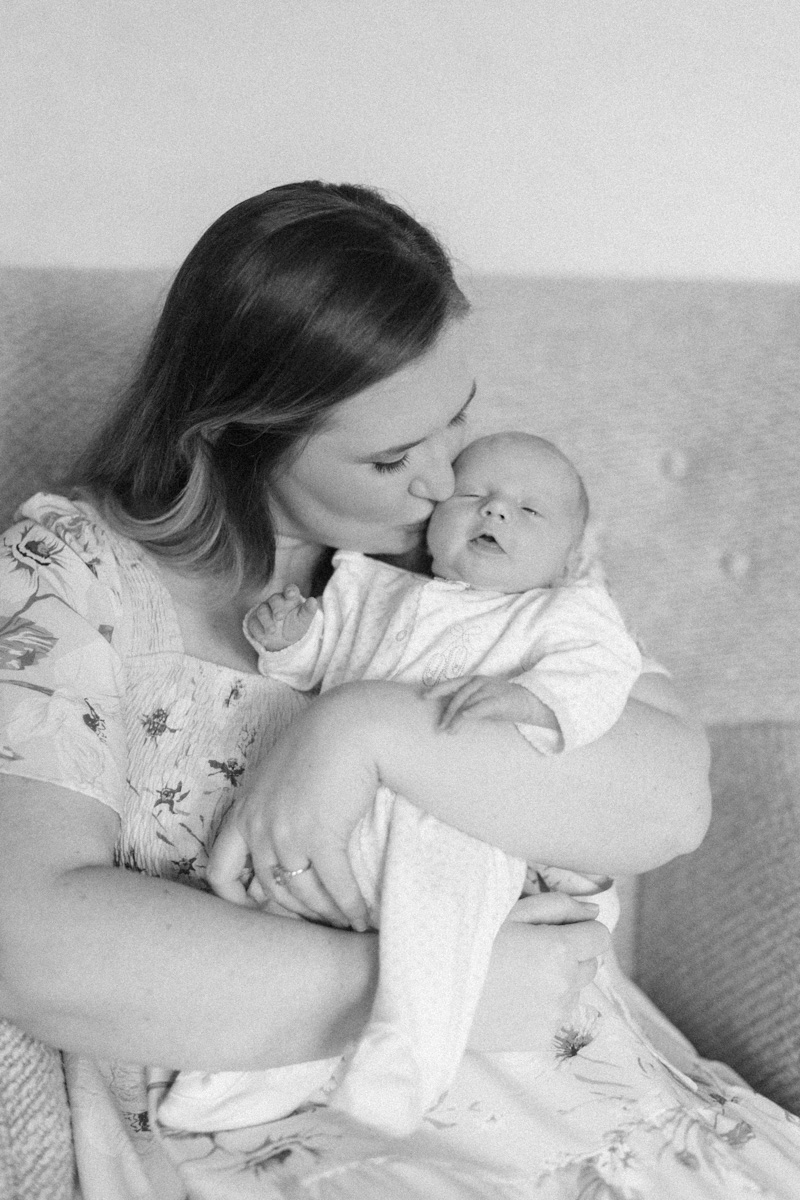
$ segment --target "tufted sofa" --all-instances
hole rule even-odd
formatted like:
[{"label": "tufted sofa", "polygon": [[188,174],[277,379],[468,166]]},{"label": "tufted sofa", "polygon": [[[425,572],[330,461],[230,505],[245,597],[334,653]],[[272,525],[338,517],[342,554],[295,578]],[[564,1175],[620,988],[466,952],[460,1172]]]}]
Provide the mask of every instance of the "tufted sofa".
[{"label": "tufted sofa", "polygon": [[[557,441],[579,466],[586,480],[613,590],[631,625],[653,655],[669,666],[708,728],[712,744],[715,814],[702,849],[636,880],[621,880],[626,912],[617,935],[618,956],[643,988],[706,1056],[726,1060],[757,1088],[800,1114],[800,664],[797,647],[800,599],[800,288],[725,282],[478,278],[466,281],[478,318],[476,349],[480,388],[475,427],[529,427]],[[169,284],[165,273],[0,269],[0,518],[6,527],[17,503],[34,490],[57,486],[58,478],[119,387]],[[68,1118],[57,1054],[0,1021],[0,1196],[57,1200],[72,1195]]]}]

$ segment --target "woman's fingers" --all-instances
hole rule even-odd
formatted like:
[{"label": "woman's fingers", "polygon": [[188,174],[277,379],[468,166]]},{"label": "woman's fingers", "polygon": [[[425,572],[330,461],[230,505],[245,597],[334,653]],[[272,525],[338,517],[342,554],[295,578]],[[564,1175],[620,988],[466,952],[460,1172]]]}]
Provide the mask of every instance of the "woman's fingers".
[{"label": "woman's fingers", "polygon": [[273,883],[273,893],[280,902],[308,919],[320,921],[342,928],[350,928],[350,922],[347,916],[334,901],[322,883],[313,864],[301,874]]},{"label": "woman's fingers", "polygon": [[222,824],[210,853],[207,871],[207,879],[216,895],[237,904],[254,907],[255,901],[248,895],[245,880],[250,873],[250,857],[247,844],[231,820]]},{"label": "woman's fingers", "polygon": [[512,909],[509,920],[530,925],[549,926],[557,937],[555,944],[559,947],[565,967],[571,975],[571,988],[578,991],[592,982],[597,972],[599,957],[609,949],[611,939],[608,928],[595,919],[599,910],[597,904],[580,902],[563,893],[551,892],[523,898]]},{"label": "woman's fingers", "polygon": [[[253,869],[263,888],[286,908],[307,919],[322,921],[341,927],[362,931],[369,927],[368,911],[352,871],[345,851],[320,845],[304,851],[284,844],[261,842],[253,853]],[[287,876],[275,871],[276,867],[299,873]],[[298,870],[307,863],[312,863],[306,870]]]},{"label": "woman's fingers", "polygon": [[302,886],[297,878],[288,879],[285,883],[278,883],[273,876],[270,893],[281,905],[302,918],[313,921],[321,922],[343,928],[347,927],[347,921],[318,882],[312,867],[306,872]]},{"label": "woman's fingers", "polygon": [[338,845],[334,843],[321,846],[315,852],[315,863],[318,874],[328,892],[345,916],[352,929],[362,932],[370,928],[370,917],[368,908],[350,864],[346,845]]},{"label": "woman's fingers", "polygon": [[581,963],[596,959],[610,948],[611,936],[606,926],[595,920],[559,926],[559,931],[565,940],[566,951]]},{"label": "woman's fingers", "polygon": [[509,920],[532,924],[563,924],[594,920],[600,911],[598,904],[579,901],[567,893],[553,891],[524,897],[516,904],[509,915]]}]

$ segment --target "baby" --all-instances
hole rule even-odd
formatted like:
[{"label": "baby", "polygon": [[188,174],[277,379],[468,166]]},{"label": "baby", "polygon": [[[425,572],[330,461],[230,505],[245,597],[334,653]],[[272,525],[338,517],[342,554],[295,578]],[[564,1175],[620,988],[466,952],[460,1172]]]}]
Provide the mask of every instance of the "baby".
[{"label": "baby", "polygon": [[[579,571],[589,501],[577,470],[553,444],[532,435],[516,432],[490,435],[468,445],[455,462],[455,492],[432,513],[427,534],[433,577],[414,574],[350,551],[334,554],[334,572],[320,601],[305,600],[295,587],[272,596],[245,617],[245,632],[259,653],[259,670],[298,689],[328,688],[357,679],[387,679],[414,684],[440,704],[443,729],[474,718],[508,721],[542,754],[562,753],[600,737],[619,717],[641,668],[641,656],[601,582]],[[521,893],[547,889],[606,896],[605,922],[616,920],[611,881],[540,865],[529,866],[434,819],[382,786],[370,814],[359,823],[350,841],[351,864],[380,936],[379,985],[368,1026],[357,1045],[343,1058],[261,1072],[179,1075],[159,1114],[164,1123],[194,1129],[217,1129],[281,1117],[309,1098],[338,1107],[360,1120],[399,1135],[410,1133],[451,1083],[465,1048],[496,933]]]}]

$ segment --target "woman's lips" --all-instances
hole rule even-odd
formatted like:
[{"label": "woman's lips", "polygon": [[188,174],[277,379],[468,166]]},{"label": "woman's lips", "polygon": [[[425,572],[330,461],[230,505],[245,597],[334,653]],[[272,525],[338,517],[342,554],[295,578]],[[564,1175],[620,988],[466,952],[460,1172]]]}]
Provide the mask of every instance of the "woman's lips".
[{"label": "woman's lips", "polygon": [[429,517],[421,521],[405,525],[402,528],[409,533],[413,535],[421,535],[426,529],[428,523]]}]

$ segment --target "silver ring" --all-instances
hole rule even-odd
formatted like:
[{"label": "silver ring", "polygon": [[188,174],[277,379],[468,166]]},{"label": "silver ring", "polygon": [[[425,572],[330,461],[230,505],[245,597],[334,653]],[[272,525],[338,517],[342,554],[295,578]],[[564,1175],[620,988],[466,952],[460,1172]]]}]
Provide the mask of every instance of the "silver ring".
[{"label": "silver ring", "polygon": [[286,887],[287,880],[300,875],[311,869],[312,865],[310,860],[305,866],[294,869],[287,869],[279,863],[272,864],[272,874],[274,882],[279,886]]}]

